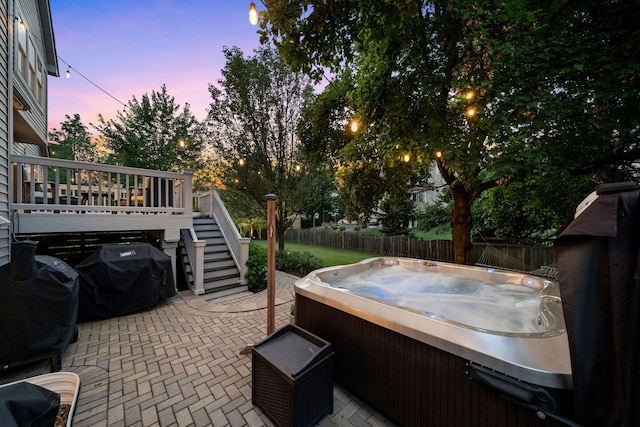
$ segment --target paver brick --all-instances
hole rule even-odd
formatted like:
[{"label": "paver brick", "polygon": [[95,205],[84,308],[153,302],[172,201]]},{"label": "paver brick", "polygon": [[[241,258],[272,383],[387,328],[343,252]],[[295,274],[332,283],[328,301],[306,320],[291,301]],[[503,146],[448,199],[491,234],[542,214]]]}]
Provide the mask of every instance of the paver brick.
[{"label": "paver brick", "polygon": [[[273,426],[263,412],[251,403],[251,356],[240,351],[266,337],[266,295],[262,293],[249,295],[227,302],[210,302],[185,291],[147,311],[105,320],[78,324],[79,339],[68,347],[62,360],[63,370],[75,372],[81,377],[81,387],[73,422],[74,427],[157,426],[166,427],[199,426]],[[334,387],[334,414],[323,418],[318,425],[323,426],[344,425],[394,426],[386,418],[361,402],[339,386]],[[276,328],[287,324],[291,288],[294,278],[277,272],[277,300],[284,302],[276,308]],[[43,367],[41,374],[48,372],[48,367]]]}]

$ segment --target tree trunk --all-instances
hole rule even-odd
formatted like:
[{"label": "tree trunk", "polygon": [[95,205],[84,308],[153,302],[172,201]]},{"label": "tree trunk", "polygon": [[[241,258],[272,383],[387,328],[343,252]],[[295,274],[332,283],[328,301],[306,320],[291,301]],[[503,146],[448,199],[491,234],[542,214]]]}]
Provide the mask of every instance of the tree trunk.
[{"label": "tree trunk", "polygon": [[285,208],[284,202],[282,200],[278,200],[277,205],[277,230],[278,250],[283,251],[285,248],[285,234],[289,227],[289,223],[287,217],[287,212]]},{"label": "tree trunk", "polygon": [[279,229],[277,233],[278,246],[278,250],[283,251],[285,248],[285,232],[281,229]]},{"label": "tree trunk", "polygon": [[471,240],[472,219],[471,214],[471,204],[473,199],[472,194],[460,185],[453,185],[452,190],[454,205],[451,222],[452,236],[454,251],[454,263],[470,265],[475,261],[472,259],[473,251],[472,253],[473,246]]}]

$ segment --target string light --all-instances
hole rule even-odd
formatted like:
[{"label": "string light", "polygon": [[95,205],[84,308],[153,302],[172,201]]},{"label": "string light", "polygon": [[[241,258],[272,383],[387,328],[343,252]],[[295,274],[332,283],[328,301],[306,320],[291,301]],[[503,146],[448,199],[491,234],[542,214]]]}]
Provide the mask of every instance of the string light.
[{"label": "string light", "polygon": [[[68,63],[58,55],[56,55],[58,59],[64,63],[68,67],[66,73],[65,71],[66,78],[70,78],[72,69],[81,77],[101,91],[123,106],[124,110],[128,106],[123,102],[118,99],[113,95],[85,76],[76,69],[74,68]],[[44,43],[38,36],[38,35],[32,32],[27,28],[25,23],[20,16],[15,16],[15,20],[19,23],[20,27],[22,28],[30,34],[41,43],[44,44]]]},{"label": "string light", "polygon": [[258,14],[256,6],[254,2],[251,2],[249,10],[249,20],[252,25],[256,25],[258,22]]},{"label": "string light", "polygon": [[74,72],[101,91],[123,106],[124,110],[128,106],[123,102],[91,80],[69,64],[69,63],[59,56],[57,56],[59,60],[63,62],[68,68],[66,72],[66,78],[70,78],[71,74],[71,70],[74,70]]}]

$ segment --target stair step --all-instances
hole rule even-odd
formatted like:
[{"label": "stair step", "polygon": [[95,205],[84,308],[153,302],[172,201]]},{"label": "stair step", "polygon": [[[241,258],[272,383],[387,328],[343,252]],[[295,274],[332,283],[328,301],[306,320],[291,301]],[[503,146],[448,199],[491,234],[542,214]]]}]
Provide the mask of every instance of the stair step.
[{"label": "stair step", "polygon": [[211,218],[205,218],[202,217],[198,218],[194,218],[193,221],[194,224],[211,223],[211,222],[215,223],[215,219]]},{"label": "stair step", "polygon": [[233,260],[231,254],[228,250],[226,251],[210,252],[204,254],[204,258],[205,262],[211,262],[222,261]]},{"label": "stair step", "polygon": [[211,280],[202,282],[204,287],[205,292],[210,291],[215,289],[228,288],[236,286],[240,286],[238,282],[238,277],[226,277],[213,281]]},{"label": "stair step", "polygon": [[225,245],[211,245],[207,244],[204,250],[205,254],[210,253],[214,253],[229,252],[229,248]]},{"label": "stair step", "polygon": [[228,270],[223,270],[205,271],[203,277],[203,282],[210,282],[216,280],[222,280],[232,278],[239,279],[240,275],[237,270],[227,269]]},{"label": "stair step", "polygon": [[226,242],[224,238],[222,237],[217,237],[201,238],[201,236],[198,236],[199,240],[205,240],[207,244],[207,246],[215,246],[217,245],[226,247]]},{"label": "stair step", "polygon": [[203,230],[220,231],[220,227],[215,223],[210,223],[208,224],[194,224],[193,226],[194,230],[199,231]]},{"label": "stair step", "polygon": [[233,266],[205,266],[204,271],[204,277],[222,276],[235,275],[239,277],[238,269]]},{"label": "stair step", "polygon": [[243,293],[248,291],[248,287],[245,285],[230,285],[226,287],[222,286],[221,287],[213,288],[205,292],[201,297],[206,300],[210,301],[212,300],[223,299],[230,296]]},{"label": "stair step", "polygon": [[[206,241],[206,245],[204,248],[204,260],[203,285],[206,293],[233,292],[242,292],[247,290],[246,285],[240,286],[238,282],[240,278],[240,272],[237,267],[218,224],[212,218],[194,218],[193,223],[193,228],[198,240]],[[179,246],[183,251],[182,263],[189,282],[193,283],[193,268],[188,261],[184,247],[184,240],[181,239]]]},{"label": "stair step", "polygon": [[205,253],[204,257],[205,261],[205,263],[210,262],[232,261],[233,261],[233,258],[229,252],[225,252]]}]

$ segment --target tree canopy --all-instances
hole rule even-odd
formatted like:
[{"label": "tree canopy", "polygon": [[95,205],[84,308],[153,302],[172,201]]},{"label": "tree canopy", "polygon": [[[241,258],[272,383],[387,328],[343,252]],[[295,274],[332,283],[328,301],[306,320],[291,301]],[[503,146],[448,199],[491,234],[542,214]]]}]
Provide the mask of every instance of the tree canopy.
[{"label": "tree canopy", "polygon": [[74,114],[73,117],[65,114],[65,121],[60,123],[60,129],[53,128],[49,133],[50,153],[52,157],[63,159],[89,162],[96,161],[101,157],[98,148],[89,131],[87,126],[83,124],[79,114]]},{"label": "tree canopy", "polygon": [[[260,31],[263,42],[272,40],[292,67],[319,78],[326,70],[341,79],[348,75],[352,85],[344,87],[344,102],[336,116],[347,110],[364,125],[363,131],[352,139],[336,138],[333,143],[314,146],[353,166],[353,184],[363,177],[386,171],[399,150],[409,152],[415,169],[434,160],[453,195],[452,231],[457,262],[470,263],[471,205],[485,190],[532,176],[561,176],[566,173],[582,174],[589,179],[606,180],[607,170],[614,170],[637,159],[640,98],[638,76],[640,56],[634,53],[639,41],[637,27],[640,11],[632,2],[589,0],[579,2],[512,0],[501,2],[478,0],[459,2],[447,0],[390,2],[382,0],[358,0],[347,2],[317,1],[290,2],[270,1]],[[388,189],[372,186],[365,197],[382,200]],[[344,153],[361,152],[360,163]],[[365,191],[356,191],[352,197],[362,197]]]},{"label": "tree canopy", "polygon": [[296,127],[301,115],[302,107],[313,91],[309,78],[300,73],[293,73],[274,49],[262,48],[254,51],[254,56],[246,58],[238,47],[223,49],[226,60],[218,85],[209,85],[212,101],[206,122],[210,140],[220,156],[226,160],[229,167],[224,184],[231,189],[240,190],[261,206],[266,207],[265,194],[277,194],[277,230],[280,248],[284,245],[284,234],[291,225],[296,215],[303,210],[297,191],[304,176],[310,173],[300,154]]},{"label": "tree canopy", "polygon": [[151,95],[144,94],[139,101],[135,96],[127,102],[127,109],[118,113],[116,119],[106,120],[101,114],[98,119],[99,123],[95,127],[104,136],[106,144],[112,151],[112,163],[120,165],[166,171],[178,171],[184,168],[196,168],[203,142],[198,122],[191,112],[188,103],[180,112],[180,105],[176,104],[175,98],[169,95],[164,84],[159,92],[152,91]]}]

